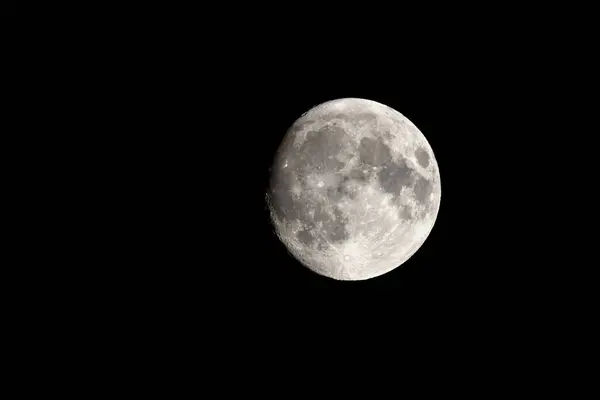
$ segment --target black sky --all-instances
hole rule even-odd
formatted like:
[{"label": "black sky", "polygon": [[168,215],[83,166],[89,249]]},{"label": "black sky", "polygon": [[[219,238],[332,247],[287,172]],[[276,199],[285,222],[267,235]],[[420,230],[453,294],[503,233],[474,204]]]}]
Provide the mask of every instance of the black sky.
[{"label": "black sky", "polygon": [[[160,178],[159,207],[171,205],[160,223],[173,224],[168,234],[173,247],[165,246],[165,261],[176,265],[170,281],[173,286],[183,285],[182,292],[196,293],[205,291],[238,305],[264,298],[271,308],[303,306],[309,297],[364,299],[367,292],[394,298],[386,307],[404,300],[441,306],[454,303],[477,307],[510,300],[504,288],[512,287],[514,293],[537,272],[527,232],[536,228],[539,203],[532,193],[531,173],[516,173],[538,135],[534,127],[541,106],[528,100],[535,90],[546,88],[522,70],[491,56],[480,55],[456,65],[439,65],[437,57],[421,60],[424,66],[390,74],[389,69],[359,71],[342,65],[278,68],[292,61],[284,57],[232,60],[221,71],[205,70],[201,76],[185,69],[185,79],[160,83],[166,87],[149,86],[145,90],[163,95],[158,104],[168,104],[167,113],[146,112],[157,135],[150,135],[140,142],[147,146],[151,176]],[[344,97],[368,98],[393,107],[413,121],[428,139],[438,160],[442,185],[442,197],[438,219],[424,246],[400,268],[378,278],[360,282],[340,282],[315,275],[293,259],[275,237],[266,212],[265,196],[271,159],[288,127],[303,113],[321,102]],[[170,132],[165,141],[160,129]],[[167,93],[176,93],[179,97],[168,98]]]},{"label": "black sky", "polygon": [[[407,32],[380,48],[344,40],[332,47],[330,42],[282,41],[279,29],[232,31],[216,31],[193,24],[174,28],[168,36],[162,29],[137,30],[134,35],[116,40],[121,46],[105,47],[118,55],[118,64],[100,56],[93,63],[103,71],[92,80],[111,100],[103,104],[101,122],[126,116],[127,124],[107,123],[102,137],[129,165],[124,169],[112,167],[120,185],[112,201],[127,218],[114,233],[131,256],[114,264],[124,292],[134,287],[146,301],[188,314],[196,307],[206,313],[241,319],[264,318],[274,320],[287,315],[304,315],[324,320],[333,315],[358,313],[395,315],[400,310],[443,311],[444,315],[484,316],[502,309],[524,316],[537,306],[539,300],[556,301],[548,292],[566,264],[554,244],[570,238],[551,224],[565,219],[549,210],[566,203],[564,192],[570,188],[564,161],[568,146],[563,147],[565,122],[560,118],[572,84],[568,58],[554,54],[556,41],[537,41],[536,36],[508,38],[500,29],[482,37],[469,33],[448,35],[438,33],[428,40],[411,31],[412,49],[397,45]],[[432,147],[438,161],[443,191],[438,219],[425,244],[405,265],[383,276],[362,282],[339,282],[313,274],[292,258],[274,235],[266,210],[265,197],[272,158],[289,125],[316,104],[345,96],[376,100],[401,112],[419,127]],[[114,87],[113,75],[125,84]]]},{"label": "black sky", "polygon": [[[578,10],[570,18],[563,4],[550,16],[552,5],[511,8],[504,4],[428,4],[419,15],[407,9],[409,3],[280,4],[194,2],[193,4],[140,3],[61,9],[62,17],[33,30],[23,26],[27,39],[3,60],[20,72],[5,76],[5,87],[15,86],[18,94],[7,99],[22,112],[6,110],[5,137],[22,139],[25,157],[8,143],[6,177],[21,181],[16,190],[6,187],[5,196],[23,198],[23,209],[6,207],[5,212],[27,235],[6,228],[6,235],[20,243],[15,262],[8,256],[5,270],[23,272],[25,289],[7,295],[7,309],[20,315],[13,327],[28,341],[17,349],[30,349],[49,365],[74,365],[83,375],[100,377],[91,389],[130,382],[138,389],[166,382],[170,391],[189,378],[194,390],[276,391],[280,393],[333,383],[338,391],[367,381],[372,391],[390,382],[395,392],[408,393],[409,371],[420,376],[419,394],[428,389],[474,391],[552,390],[563,381],[569,393],[594,371],[589,367],[593,346],[585,343],[597,314],[597,221],[597,122],[584,123],[585,116],[596,120],[598,92],[585,71],[597,77],[595,37],[594,12]],[[438,163],[443,192],[437,222],[423,246],[401,267],[368,281],[340,282],[314,274],[289,255],[272,230],[265,200],[272,158],[289,126],[303,113],[321,102],[346,97],[364,98],[386,104],[409,118],[428,139]],[[18,287],[8,273],[6,288]],[[89,373],[90,361],[101,373]],[[175,374],[176,386],[165,378]]]}]

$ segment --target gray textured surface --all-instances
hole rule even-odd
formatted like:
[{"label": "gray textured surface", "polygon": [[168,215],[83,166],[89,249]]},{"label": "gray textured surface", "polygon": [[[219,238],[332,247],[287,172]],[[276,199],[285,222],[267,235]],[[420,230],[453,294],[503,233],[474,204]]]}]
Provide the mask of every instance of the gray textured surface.
[{"label": "gray textured surface", "polygon": [[421,132],[400,113],[382,104],[362,99],[339,99],[319,105],[301,116],[288,131],[275,157],[267,199],[276,232],[291,254],[313,271],[335,279],[352,280],[368,279],[385,273],[402,264],[424,243],[436,220],[441,196],[440,176],[433,151]]}]

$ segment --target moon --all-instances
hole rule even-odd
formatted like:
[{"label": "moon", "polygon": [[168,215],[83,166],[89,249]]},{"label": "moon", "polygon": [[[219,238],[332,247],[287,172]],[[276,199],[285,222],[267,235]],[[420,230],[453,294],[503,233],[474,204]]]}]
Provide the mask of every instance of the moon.
[{"label": "moon", "polygon": [[326,102],[312,108],[295,121],[286,133],[274,157],[266,199],[275,233],[291,254],[302,264],[320,275],[339,280],[365,280],[385,274],[406,262],[425,242],[437,219],[441,196],[441,186],[438,165],[430,145],[419,129],[399,112],[383,104],[370,100],[354,98],[344,98]]}]

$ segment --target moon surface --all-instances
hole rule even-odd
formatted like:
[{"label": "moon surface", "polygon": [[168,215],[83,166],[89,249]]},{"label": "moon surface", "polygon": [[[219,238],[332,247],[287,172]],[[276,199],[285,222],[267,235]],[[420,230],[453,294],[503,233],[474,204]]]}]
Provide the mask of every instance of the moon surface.
[{"label": "moon surface", "polygon": [[274,158],[267,197],[267,202],[276,234],[292,255],[304,265],[318,274],[339,280],[365,280],[384,274],[403,264],[421,247],[432,229],[437,218],[441,196],[441,187],[438,166],[431,147],[419,129],[399,112],[385,105],[367,99],[346,98],[330,101],[316,106],[304,114],[289,128]]}]

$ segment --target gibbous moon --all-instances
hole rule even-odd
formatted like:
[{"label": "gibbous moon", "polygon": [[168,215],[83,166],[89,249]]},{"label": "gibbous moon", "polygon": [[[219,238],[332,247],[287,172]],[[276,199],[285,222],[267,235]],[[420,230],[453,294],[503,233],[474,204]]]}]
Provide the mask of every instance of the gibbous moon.
[{"label": "gibbous moon", "polygon": [[382,275],[403,264],[421,247],[432,229],[437,218],[441,195],[440,177],[437,163],[430,145],[419,129],[399,112],[385,105],[365,99],[345,98],[320,104],[302,115],[288,130],[276,154],[272,168],[267,200],[275,232],[291,254],[304,265],[318,274],[339,280],[363,280]]}]

